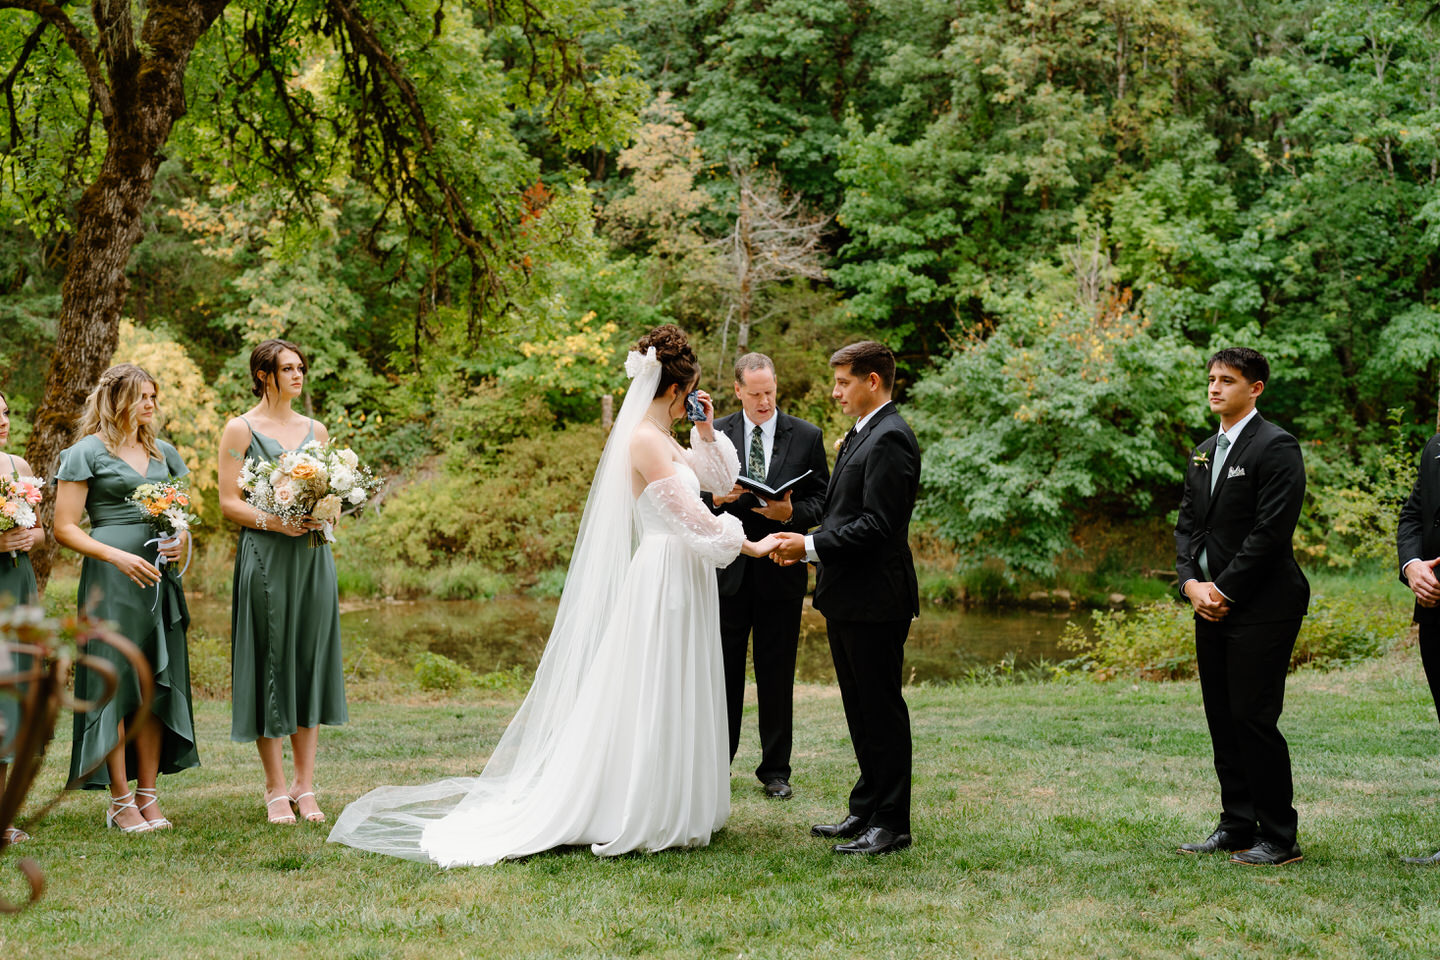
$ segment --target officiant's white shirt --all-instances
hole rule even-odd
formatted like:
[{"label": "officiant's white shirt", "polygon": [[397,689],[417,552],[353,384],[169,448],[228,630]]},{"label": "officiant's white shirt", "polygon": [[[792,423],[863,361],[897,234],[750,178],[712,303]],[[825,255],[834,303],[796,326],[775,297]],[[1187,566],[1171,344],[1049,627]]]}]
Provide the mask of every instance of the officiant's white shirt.
[{"label": "officiant's white shirt", "polygon": [[[855,436],[851,438],[851,442],[855,442],[861,432],[879,410],[887,404],[882,404],[858,419],[854,427]],[[807,562],[815,563],[819,559],[814,546],[814,538],[812,534],[807,534],[804,539]]]},{"label": "officiant's white shirt", "polygon": [[742,418],[745,425],[744,440],[744,446],[738,451],[743,465],[748,468],[748,460],[750,445],[753,441],[753,431],[757,429],[761,431],[765,471],[758,477],[752,478],[763,481],[768,474],[772,458],[775,432],[779,414],[778,408],[765,423],[757,426],[749,419],[748,414],[742,413]]}]

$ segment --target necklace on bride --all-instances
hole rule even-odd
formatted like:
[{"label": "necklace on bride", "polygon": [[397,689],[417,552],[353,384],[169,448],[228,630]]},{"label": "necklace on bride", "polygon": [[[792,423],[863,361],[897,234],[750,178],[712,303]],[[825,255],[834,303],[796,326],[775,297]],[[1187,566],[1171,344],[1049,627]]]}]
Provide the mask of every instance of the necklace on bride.
[{"label": "necklace on bride", "polygon": [[663,432],[668,435],[672,435],[673,427],[655,419],[654,417],[647,413],[644,418],[655,425]]}]

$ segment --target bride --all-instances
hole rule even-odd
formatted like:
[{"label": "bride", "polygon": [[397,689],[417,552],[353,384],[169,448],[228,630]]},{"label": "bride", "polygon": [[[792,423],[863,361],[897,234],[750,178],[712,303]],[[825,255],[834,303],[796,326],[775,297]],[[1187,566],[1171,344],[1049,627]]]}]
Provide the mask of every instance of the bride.
[{"label": "bride", "polygon": [[597,856],[706,845],[729,814],[728,744],[714,567],[728,565],[740,553],[763,557],[775,548],[774,537],[747,542],[737,517],[711,514],[700,499],[700,490],[730,491],[740,468],[731,440],[712,431],[713,407],[707,394],[698,394],[707,418],[695,424],[691,449],[682,448],[669,434],[699,378],[699,364],[682,331],[664,324],[643,337],[625,365],[633,380],[596,470],[552,631],[529,692],[480,775],[417,786],[377,788],[346,807],[328,839],[358,848],[446,866],[489,864],[566,845],[588,844]]}]

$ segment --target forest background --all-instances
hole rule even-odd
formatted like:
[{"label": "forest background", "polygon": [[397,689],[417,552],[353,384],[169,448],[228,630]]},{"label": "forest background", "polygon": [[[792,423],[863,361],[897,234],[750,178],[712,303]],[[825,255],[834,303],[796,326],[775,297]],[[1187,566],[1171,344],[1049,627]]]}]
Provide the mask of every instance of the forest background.
[{"label": "forest background", "polygon": [[[526,3],[254,2],[228,4],[198,40],[184,79],[187,111],[170,132],[131,259],[115,360],[136,360],[158,377],[165,424],[205,496],[201,570],[222,590],[233,544],[215,505],[215,446],[225,419],[250,405],[245,359],[255,343],[275,335],[300,342],[311,357],[306,409],[396,482],[341,543],[342,588],[351,593],[469,597],[512,591],[557,593],[601,442],[601,395],[623,392],[622,356],[642,331],[667,320],[691,333],[723,413],[736,352],[757,349],[776,359],[782,408],[820,424],[832,441],[847,427],[829,399],[829,352],[866,336],[888,342],[900,359],[899,398],[925,453],[915,537],[929,600],[996,602],[1057,585],[1160,596],[1181,479],[1191,447],[1213,427],[1203,402],[1207,352],[1238,343],[1264,351],[1275,371],[1260,406],[1303,442],[1310,485],[1297,545],[1306,569],[1375,567],[1391,556],[1394,520],[1421,442],[1434,431],[1440,356],[1440,45],[1425,3],[1291,0],[639,0],[536,0]],[[107,145],[82,65],[38,7],[63,10],[79,31],[96,31],[87,7],[28,2],[0,4],[0,384],[18,421],[10,449],[21,450],[45,390],[84,187],[98,176]],[[363,12],[405,76],[430,117],[429,134],[377,155],[356,117],[353,50],[327,17]],[[384,188],[382,172],[444,162],[475,221],[468,249],[416,219],[446,215]],[[234,69],[247,49],[269,57],[246,79]],[[575,80],[534,94],[537,75]]]}]

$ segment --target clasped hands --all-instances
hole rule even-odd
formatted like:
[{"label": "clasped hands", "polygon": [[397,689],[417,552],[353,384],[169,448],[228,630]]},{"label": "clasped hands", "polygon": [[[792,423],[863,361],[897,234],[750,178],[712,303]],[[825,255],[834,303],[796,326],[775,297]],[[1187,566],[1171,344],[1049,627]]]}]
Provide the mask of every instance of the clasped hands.
[{"label": "clasped hands", "polygon": [[1440,581],[1436,577],[1434,571],[1435,566],[1440,563],[1440,557],[1429,560],[1419,560],[1411,563],[1405,568],[1404,573],[1408,584],[1416,596],[1417,602],[1423,608],[1433,608],[1440,604]]},{"label": "clasped hands", "polygon": [[788,566],[805,559],[805,546],[803,534],[781,532],[769,535],[758,541],[746,541],[742,546],[741,552],[748,556],[760,558],[768,556],[779,565]]},{"label": "clasped hands", "polygon": [[28,553],[44,539],[44,532],[38,525],[30,528],[13,527],[0,535],[0,552]]},{"label": "clasped hands", "polygon": [[1216,589],[1213,582],[1204,582],[1193,580],[1185,585],[1185,594],[1189,598],[1196,613],[1203,619],[1219,623],[1230,612],[1229,603]]}]

